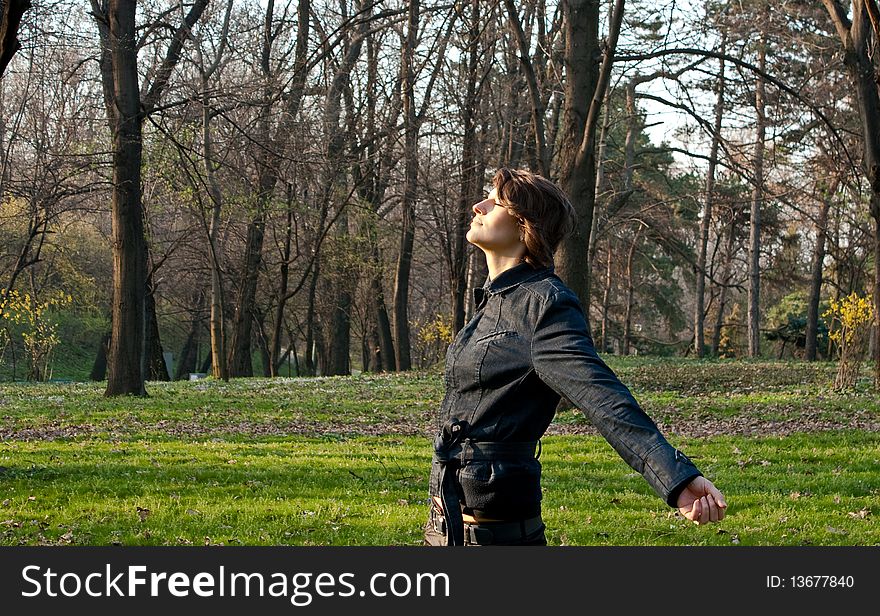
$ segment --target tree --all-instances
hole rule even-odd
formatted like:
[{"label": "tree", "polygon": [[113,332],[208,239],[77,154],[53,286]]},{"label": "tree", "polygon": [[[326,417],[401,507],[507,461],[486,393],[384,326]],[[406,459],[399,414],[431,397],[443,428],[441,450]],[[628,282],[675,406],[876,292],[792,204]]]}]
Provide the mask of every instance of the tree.
[{"label": "tree", "polygon": [[[764,199],[764,156],[766,133],[766,93],[764,77],[760,73],[756,76],[755,87],[756,134],[753,159],[754,171],[754,182],[749,225],[749,259],[748,274],[749,278],[748,295],[748,353],[751,358],[760,357],[760,274],[761,220],[761,211]],[[767,37],[766,24],[770,14],[769,7],[766,7],[761,20],[760,35],[758,46],[758,68],[762,74],[766,68],[766,59]]]},{"label": "tree", "polygon": [[136,10],[138,4],[133,0],[92,0],[93,15],[97,21],[102,50],[100,63],[105,105],[113,143],[113,189],[112,204],[114,272],[113,283],[112,330],[109,353],[109,371],[106,395],[145,395],[145,306],[147,254],[141,189],[142,139],[143,122],[156,106],[180,57],[185,40],[204,10],[208,0],[196,0],[173,34],[164,57],[142,99],[138,82]]},{"label": "tree", "polygon": [[573,232],[563,241],[556,255],[557,270],[559,275],[577,295],[589,316],[590,288],[590,263],[588,250],[593,223],[595,200],[596,162],[595,156],[596,128],[609,78],[624,8],[624,0],[616,0],[609,26],[609,32],[603,47],[604,52],[601,68],[597,62],[599,43],[598,29],[599,2],[587,0],[570,0],[565,3],[565,84],[564,107],[558,158],[560,185],[569,197],[577,214],[578,220]]},{"label": "tree", "polygon": [[[713,200],[715,196],[716,168],[717,168],[722,124],[724,112],[725,78],[725,65],[723,57],[719,62],[719,74],[717,84],[714,124],[709,156],[709,160],[706,178],[706,191],[700,229],[700,234],[696,272],[695,306],[694,313],[694,345],[696,357],[700,358],[704,357],[705,338],[705,297],[706,264],[709,236],[713,213]],[[727,33],[725,29],[722,33],[721,53],[726,55],[726,41]]]},{"label": "tree", "polygon": [[855,90],[861,124],[863,156],[862,167],[870,189],[870,213],[875,222],[874,239],[874,296],[875,340],[874,349],[876,387],[880,388],[880,91],[878,87],[876,47],[880,41],[880,8],[875,0],[852,0],[852,21],[839,0],[822,0],[840,38],[844,51],[844,62],[850,74]]}]

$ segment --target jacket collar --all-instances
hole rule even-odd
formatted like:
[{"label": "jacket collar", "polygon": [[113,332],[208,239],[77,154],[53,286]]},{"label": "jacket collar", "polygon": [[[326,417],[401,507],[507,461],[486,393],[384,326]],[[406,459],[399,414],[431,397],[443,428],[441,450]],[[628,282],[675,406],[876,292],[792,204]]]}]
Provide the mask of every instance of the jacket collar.
[{"label": "jacket collar", "polygon": [[473,289],[475,306],[477,310],[482,308],[489,296],[501,293],[519,285],[543,275],[552,274],[554,270],[554,266],[535,268],[526,262],[522,262],[504,271],[494,279],[487,277],[483,287]]}]

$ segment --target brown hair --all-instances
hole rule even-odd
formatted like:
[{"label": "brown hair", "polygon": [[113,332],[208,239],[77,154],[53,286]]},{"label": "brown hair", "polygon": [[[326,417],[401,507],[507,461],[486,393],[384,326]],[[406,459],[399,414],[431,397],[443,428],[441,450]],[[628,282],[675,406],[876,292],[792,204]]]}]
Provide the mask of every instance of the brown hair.
[{"label": "brown hair", "polygon": [[546,267],[553,264],[553,254],[564,237],[573,230],[577,220],[575,210],[564,192],[550,180],[525,170],[499,168],[491,182],[496,190],[498,202],[514,216],[520,226],[526,247],[526,252],[523,259],[534,267]]}]

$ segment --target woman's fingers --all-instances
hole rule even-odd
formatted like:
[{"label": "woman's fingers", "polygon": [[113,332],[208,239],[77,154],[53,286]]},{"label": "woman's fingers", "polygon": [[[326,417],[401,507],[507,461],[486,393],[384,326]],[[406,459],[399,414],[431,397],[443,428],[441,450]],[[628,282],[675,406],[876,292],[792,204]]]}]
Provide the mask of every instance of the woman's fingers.
[{"label": "woman's fingers", "polygon": [[723,509],[719,507],[711,491],[706,497],[709,504],[710,513],[709,518],[711,522],[716,522],[720,520],[723,515]]},{"label": "woman's fingers", "polygon": [[703,478],[698,478],[703,481],[691,485],[691,491],[687,495],[703,493],[701,497],[695,499],[689,507],[682,507],[678,510],[687,519],[699,525],[724,520],[727,503],[723,495],[710,481]]},{"label": "woman's fingers", "polygon": [[726,508],[727,504],[722,493],[710,482],[708,482],[708,491],[713,497],[718,506],[722,508]]},{"label": "woman's fingers", "polygon": [[693,521],[698,522],[699,518],[701,514],[701,506],[700,499],[696,499],[692,504],[689,511],[684,514],[687,519]]},{"label": "woman's fingers", "polygon": [[704,496],[700,498],[701,508],[701,514],[699,520],[699,524],[707,524],[710,520],[710,506],[708,502],[708,497]]}]

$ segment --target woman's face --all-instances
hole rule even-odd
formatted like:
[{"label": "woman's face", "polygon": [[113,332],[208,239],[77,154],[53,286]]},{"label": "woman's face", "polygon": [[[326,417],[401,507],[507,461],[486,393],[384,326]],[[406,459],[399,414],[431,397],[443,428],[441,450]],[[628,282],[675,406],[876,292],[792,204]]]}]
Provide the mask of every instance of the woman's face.
[{"label": "woman's face", "polygon": [[513,256],[524,249],[524,245],[520,240],[520,228],[516,220],[507,209],[496,201],[497,193],[494,187],[486,198],[472,206],[474,216],[466,236],[468,241],[486,252],[494,252],[500,255]]}]

